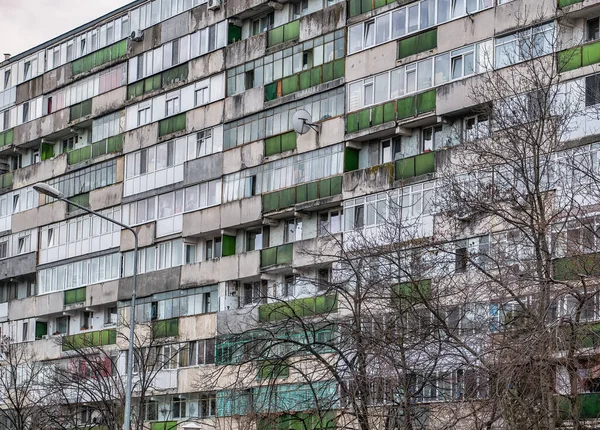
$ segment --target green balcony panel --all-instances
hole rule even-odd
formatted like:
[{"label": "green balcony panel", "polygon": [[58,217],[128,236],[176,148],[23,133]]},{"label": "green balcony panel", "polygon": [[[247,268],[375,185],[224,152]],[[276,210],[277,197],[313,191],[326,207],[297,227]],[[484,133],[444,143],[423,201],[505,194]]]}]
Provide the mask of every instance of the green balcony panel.
[{"label": "green balcony panel", "polygon": [[381,7],[386,5],[386,0],[374,0],[374,7],[377,8]]},{"label": "green balcony panel", "polygon": [[265,267],[277,264],[277,248],[275,247],[271,247],[273,248],[269,248],[261,250],[261,260],[260,265],[261,267]]},{"label": "green balcony panel", "polygon": [[[593,419],[600,418],[600,393],[586,393],[577,395],[578,415],[579,419]],[[568,420],[572,418],[573,414],[571,402],[567,397],[560,397],[558,400],[558,408],[562,419]]]},{"label": "green balcony panel", "polygon": [[159,121],[159,137],[160,137],[179,131],[185,130],[186,126],[186,117],[185,113]]},{"label": "green balcony panel", "polygon": [[265,86],[265,101],[269,101],[274,100],[277,98],[277,82],[276,82],[266,85]]},{"label": "green balcony panel", "polygon": [[415,116],[415,96],[410,96],[397,101],[397,119],[404,119]]},{"label": "green balcony panel", "polygon": [[151,430],[177,430],[178,421],[164,421],[162,422],[155,422],[151,423]]},{"label": "green balcony panel", "polygon": [[223,257],[235,255],[236,251],[236,238],[235,236],[225,235],[225,233],[222,237],[222,255]]},{"label": "green balcony panel", "polygon": [[579,3],[583,2],[583,0],[558,0],[558,6],[562,8],[568,6]]},{"label": "green balcony panel", "polygon": [[276,154],[281,153],[281,135],[277,136],[270,137],[264,140],[264,156],[268,156]]},{"label": "green balcony panel", "polygon": [[63,352],[75,349],[96,347],[116,344],[117,336],[116,329],[108,329],[106,330],[80,333],[75,335],[67,336],[63,336],[62,350]]},{"label": "green balcony panel", "polygon": [[345,60],[346,59],[343,58],[336,60],[333,63],[333,79],[337,79],[341,78],[345,76]]},{"label": "green balcony panel", "polygon": [[349,0],[349,13],[350,17],[353,17],[361,14],[362,12],[361,4],[361,0]]},{"label": "green balcony panel", "polygon": [[582,46],[582,66],[585,66],[600,63],[600,42],[593,42],[595,43],[590,43]]},{"label": "green balcony panel", "polygon": [[338,304],[336,295],[325,296],[311,297],[293,300],[286,302],[279,302],[266,304],[259,306],[259,321],[264,322],[272,322],[293,317],[297,317],[302,318],[337,311]]},{"label": "green balcony panel", "polygon": [[373,0],[362,0],[361,3],[361,12],[364,13],[369,11],[373,9]]},{"label": "green balcony panel", "polygon": [[139,81],[128,86],[127,89],[127,98],[129,99],[140,96],[144,94],[144,81]]},{"label": "green balcony panel", "polygon": [[332,196],[343,193],[342,192],[343,176],[338,176],[337,177],[331,178],[331,194]]},{"label": "green balcony panel", "polygon": [[280,191],[280,199],[279,204],[280,208],[285,208],[290,207],[294,205],[296,201],[295,194],[295,188],[288,188]]},{"label": "green balcony panel", "polygon": [[327,178],[329,179],[323,179],[319,181],[319,198],[323,198],[331,196],[331,179]]},{"label": "green balcony panel", "polygon": [[414,157],[410,157],[405,159],[397,160],[395,164],[395,179],[397,180],[410,178],[415,176],[415,168]]},{"label": "green balcony panel", "polygon": [[241,26],[237,26],[230,23],[229,22],[228,29],[228,44],[234,43],[241,40],[242,38],[242,28]]},{"label": "green balcony panel", "polygon": [[92,150],[93,145],[88,145],[72,151],[67,153],[67,161],[69,165],[77,164],[88,160],[91,158]]},{"label": "green balcony panel", "polygon": [[64,291],[64,305],[68,305],[78,303],[84,303],[86,300],[86,287],[76,289],[68,290]]},{"label": "green balcony panel", "polygon": [[284,40],[284,31],[283,26],[281,26],[268,31],[268,47],[271,47],[278,44],[282,43]]},{"label": "green balcony panel", "polygon": [[1,189],[5,189],[11,187],[13,184],[13,173],[11,172],[7,172],[7,173],[0,175],[0,187]]},{"label": "green balcony panel", "polygon": [[359,167],[359,150],[354,148],[350,148],[346,147],[344,153],[344,172],[347,172],[357,170]]},{"label": "green balcony panel", "polygon": [[311,73],[310,69],[305,71],[301,72],[299,76],[299,80],[300,90],[304,90],[309,88],[312,86],[311,81]]},{"label": "green balcony panel", "polygon": [[296,145],[297,143],[296,141],[297,135],[295,131],[292,131],[281,135],[281,152],[283,152],[291,150],[296,149]]},{"label": "green balcony panel", "polygon": [[273,211],[279,209],[279,191],[262,195],[262,212],[268,212]]},{"label": "green balcony panel", "polygon": [[359,129],[362,130],[369,128],[371,125],[371,108],[366,108],[368,109],[364,109],[359,112]]},{"label": "green balcony panel", "polygon": [[383,105],[383,123],[393,121],[395,120],[396,112],[396,103],[394,100],[393,102],[389,102]]},{"label": "green balcony panel", "polygon": [[299,28],[300,20],[295,20],[284,25],[283,28],[283,41],[285,42],[293,40],[299,37]]},{"label": "green balcony panel", "polygon": [[322,79],[322,66],[318,66],[311,69],[310,72],[311,78],[310,76],[311,82],[311,86],[315,86],[318,85],[323,82]]},{"label": "green balcony panel", "polygon": [[[72,202],[84,207],[88,208],[89,206],[89,192],[85,193],[74,196],[69,199]],[[80,210],[80,209],[70,204],[69,204],[67,208],[68,212],[71,213]]]},{"label": "green balcony panel", "polygon": [[307,190],[307,184],[302,184],[297,186],[296,187],[296,203],[302,203],[308,201]]},{"label": "green balcony panel", "polygon": [[285,378],[289,376],[289,370],[290,366],[284,362],[270,361],[265,361],[260,364],[258,370],[257,379],[268,379]]},{"label": "green balcony panel", "polygon": [[431,280],[420,280],[422,281],[410,282],[405,282],[397,285],[392,288],[393,292],[393,300],[396,304],[405,303],[415,303],[431,297]]},{"label": "green balcony panel", "polygon": [[14,135],[14,131],[15,130],[11,129],[1,133],[0,134],[0,147],[1,147],[12,144],[13,143]]},{"label": "green balcony panel", "polygon": [[384,116],[384,106],[382,105],[377,105],[379,106],[375,106],[372,108],[371,119],[371,126],[375,126],[383,124],[384,120],[383,118]]},{"label": "green balcony panel", "polygon": [[336,421],[335,412],[331,411],[324,413],[295,413],[291,415],[287,414],[274,414],[270,416],[264,416],[259,419],[257,423],[257,430],[298,430],[319,429],[321,430],[337,428]]},{"label": "green balcony panel", "polygon": [[179,319],[174,317],[173,319],[163,320],[155,322],[154,330],[156,338],[170,337],[174,336],[178,336],[179,332]]},{"label": "green balcony panel", "polygon": [[127,54],[127,41],[126,39],[78,59],[71,63],[72,70],[72,74],[75,75],[82,73],[88,72],[94,68],[115,60],[125,57]]},{"label": "green balcony panel", "polygon": [[107,153],[107,139],[103,140],[95,143],[91,145],[92,151],[92,158],[94,158],[98,157]]},{"label": "green balcony panel", "polygon": [[565,72],[579,68],[582,66],[582,46],[567,49],[559,52],[558,55],[557,66],[559,72]]},{"label": "green balcony panel", "polygon": [[322,82],[328,82],[334,79],[334,71],[333,64],[334,63],[330,62],[322,65]]},{"label": "green balcony panel", "polygon": [[277,247],[277,264],[284,264],[291,263],[291,262],[293,258],[293,244],[289,243],[291,244],[280,245],[282,246]]},{"label": "green balcony panel", "polygon": [[90,99],[75,105],[70,108],[70,121],[73,121],[89,115],[91,114],[92,106],[92,99]]},{"label": "green balcony panel", "polygon": [[346,131],[347,133],[351,133],[355,132],[359,130],[359,113],[357,112],[353,112],[355,113],[348,114],[346,118]]},{"label": "green balcony panel", "polygon": [[164,72],[160,75],[158,75],[154,78],[158,78],[154,83],[154,90],[162,87],[187,80],[189,70],[187,62]]},{"label": "green balcony panel", "polygon": [[577,280],[583,277],[594,276],[600,275],[600,253],[595,253],[593,254],[581,255],[556,259],[554,262],[554,275],[557,280]]},{"label": "green balcony panel", "polygon": [[307,201],[315,200],[319,198],[318,189],[318,182],[313,182],[306,184],[307,188]]},{"label": "green balcony panel", "polygon": [[123,136],[124,135],[121,134],[114,136],[108,138],[107,143],[107,153],[117,152],[122,151],[123,145]]},{"label": "green balcony panel", "polygon": [[298,91],[299,89],[299,79],[298,75],[294,75],[287,77],[282,80],[282,94],[283,96],[291,94]]},{"label": "green balcony panel", "polygon": [[436,90],[433,90],[417,95],[417,114],[420,114],[428,112],[435,111],[436,105]]},{"label": "green balcony panel", "polygon": [[429,152],[427,153],[421,154],[414,157],[415,163],[415,176],[431,173],[435,172],[435,152]]}]

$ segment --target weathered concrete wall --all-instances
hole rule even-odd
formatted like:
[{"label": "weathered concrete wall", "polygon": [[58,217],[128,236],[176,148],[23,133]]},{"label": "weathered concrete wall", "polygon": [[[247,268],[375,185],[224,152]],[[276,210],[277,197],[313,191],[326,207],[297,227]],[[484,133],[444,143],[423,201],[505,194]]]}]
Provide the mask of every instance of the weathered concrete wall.
[{"label": "weathered concrete wall", "polygon": [[264,147],[264,140],[260,140],[252,143],[232,148],[224,152],[223,165],[223,173],[226,174],[233,173],[243,169],[260,165],[263,161]]},{"label": "weathered concrete wall", "polygon": [[15,170],[13,173],[13,188],[16,189],[32,185],[38,182],[44,182],[48,180],[62,175],[66,173],[68,165],[67,162],[67,154],[61,154],[51,159],[42,161],[20,169]]},{"label": "weathered concrete wall", "polygon": [[94,117],[103,115],[114,111],[123,107],[123,103],[126,99],[127,91],[127,86],[122,86],[113,90],[93,98],[92,107],[92,116]]},{"label": "weathered concrete wall", "polygon": [[124,134],[123,145],[123,154],[133,152],[153,145],[157,143],[158,129],[158,122],[155,122],[148,125],[143,126],[127,132]]},{"label": "weathered concrete wall", "polygon": [[12,232],[14,233],[57,222],[64,220],[66,213],[66,203],[59,201],[50,204],[46,204],[42,206],[18,213],[12,216]]},{"label": "weathered concrete wall", "polygon": [[[226,18],[226,7],[224,6],[216,10],[208,10],[207,6],[206,4],[199,7],[193,8],[190,14],[190,22],[189,26],[191,31],[193,31],[204,28],[211,25],[221,21]],[[227,5],[227,9],[229,9],[229,2]]]},{"label": "weathered concrete wall", "polygon": [[[49,115],[43,117],[39,120],[35,120],[40,122],[40,136],[47,136],[58,131],[63,130],[68,128],[70,117],[70,109],[66,108]],[[21,142],[25,143],[26,139]]]},{"label": "weathered concrete wall", "polygon": [[223,122],[223,115],[224,101],[220,99],[220,101],[188,111],[186,114],[186,127],[188,133],[197,130],[201,130]]},{"label": "weathered concrete wall", "polygon": [[247,90],[243,93],[232,96],[225,99],[225,121],[231,121],[260,111],[264,109],[264,86],[257,87]]},{"label": "weathered concrete wall", "polygon": [[118,280],[114,280],[108,282],[96,284],[87,287],[85,306],[90,307],[103,305],[115,303],[116,304],[118,292],[119,282]]},{"label": "weathered concrete wall", "polygon": [[116,184],[91,191],[89,197],[89,204],[91,209],[96,211],[117,205],[121,204],[122,198],[122,186],[121,182]]},{"label": "weathered concrete wall", "polygon": [[20,104],[24,102],[35,98],[43,94],[44,90],[43,85],[43,76],[39,76],[17,86],[16,91],[16,104]]},{"label": "weathered concrete wall", "polygon": [[[151,222],[146,224],[135,227],[134,228],[138,235],[138,247],[140,248],[152,245],[154,242],[155,236],[156,222]],[[126,230],[122,230],[121,233],[120,244],[120,248],[121,252],[129,251],[134,249],[134,239],[133,235],[130,231]]]},{"label": "weathered concrete wall", "polygon": [[32,252],[27,254],[21,255],[6,259],[0,261],[0,276],[4,279],[21,276],[26,274],[35,273],[37,261],[37,252]]},{"label": "weathered concrete wall", "polygon": [[181,285],[185,287],[195,285],[208,285],[227,280],[233,280],[255,276],[259,275],[260,255],[260,251],[252,251],[244,253],[201,262],[197,264],[182,266],[181,275]]},{"label": "weathered concrete wall", "polygon": [[345,173],[343,179],[343,198],[346,199],[354,197],[388,190],[392,187],[394,171],[393,163],[385,163],[387,164],[377,165],[370,167]]},{"label": "weathered concrete wall", "polygon": [[225,48],[226,68],[231,68],[255,59],[261,58],[266,54],[267,40],[267,33],[262,33],[229,45]]},{"label": "weathered concrete wall", "polygon": [[18,300],[13,300],[9,302],[9,318],[12,320],[29,318],[37,316],[62,313],[64,300],[62,291],[38,296],[33,296]]},{"label": "weathered concrete wall", "polygon": [[347,82],[351,82],[357,79],[383,72],[391,69],[396,66],[397,48],[397,40],[377,46],[371,49],[364,50],[346,57],[345,76]]},{"label": "weathered concrete wall", "polygon": [[202,79],[225,70],[225,57],[224,50],[221,49],[191,60],[188,67],[189,70],[187,82],[191,82]]},{"label": "weathered concrete wall", "polygon": [[[137,277],[137,297],[143,297],[162,292],[180,289],[181,266],[169,269],[161,270],[139,275]],[[130,300],[133,286],[133,277],[128,277],[119,279],[118,300]]]},{"label": "weathered concrete wall", "polygon": [[188,11],[175,16],[165,21],[160,24],[161,28],[160,41],[161,44],[164,44],[177,38],[184,36],[190,32],[189,26],[191,13]]},{"label": "weathered concrete wall", "polygon": [[217,153],[212,155],[189,161],[184,166],[184,184],[186,185],[218,178],[223,174],[223,153]]},{"label": "weathered concrete wall", "polygon": [[72,79],[72,65],[73,64],[69,63],[64,65],[47,72],[43,76],[43,93],[47,94],[57,89],[70,83]]}]

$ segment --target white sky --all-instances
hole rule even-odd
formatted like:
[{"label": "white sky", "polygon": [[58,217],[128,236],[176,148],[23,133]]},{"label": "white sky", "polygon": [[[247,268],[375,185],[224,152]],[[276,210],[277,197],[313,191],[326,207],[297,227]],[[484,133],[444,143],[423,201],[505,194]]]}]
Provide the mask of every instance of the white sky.
[{"label": "white sky", "polygon": [[[60,35],[131,2],[133,0],[0,0],[0,54],[9,53],[15,55],[25,51],[46,41]],[[0,55],[0,62],[4,57]]]}]

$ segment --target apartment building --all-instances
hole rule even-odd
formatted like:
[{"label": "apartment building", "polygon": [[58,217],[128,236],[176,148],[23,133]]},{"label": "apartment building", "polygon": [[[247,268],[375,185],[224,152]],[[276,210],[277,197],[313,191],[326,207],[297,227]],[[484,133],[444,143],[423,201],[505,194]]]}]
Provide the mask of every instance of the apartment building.
[{"label": "apartment building", "polygon": [[[131,234],[114,224],[33,190],[40,181],[58,189],[67,199],[134,228],[139,236],[134,377],[134,425],[149,429],[446,428],[526,428],[506,411],[489,416],[490,376],[483,376],[483,352],[527,305],[534,309],[541,277],[533,277],[537,242],[529,233],[538,225],[488,209],[474,210],[490,183],[533,196],[511,163],[481,162],[494,151],[461,152],[474,143],[497,140],[507,146],[500,154],[528,166],[534,155],[548,160],[553,177],[538,193],[554,197],[547,224],[553,298],[543,310],[544,332],[558,334],[572,313],[587,331],[566,362],[557,351],[551,358],[548,415],[558,429],[600,419],[596,352],[600,304],[593,281],[600,271],[580,264],[595,266],[598,246],[596,181],[600,117],[594,110],[600,102],[600,0],[139,0],[0,63],[0,352],[4,383],[0,390],[1,428],[121,428],[135,246]],[[390,323],[394,311],[401,317],[418,311],[418,327],[437,327],[421,334],[401,372],[394,359],[372,359],[355,373],[359,342],[345,348],[347,336],[394,345],[398,322]],[[539,122],[541,81],[554,89],[549,116],[566,122],[547,139],[502,134],[507,122]],[[313,122],[307,134],[294,131],[293,115],[305,109]],[[385,285],[391,297],[378,290],[358,301],[356,291],[364,274],[363,288]],[[112,380],[99,398],[84,392],[103,378]],[[488,275],[495,261],[499,273],[511,266],[510,282]],[[499,286],[529,281],[528,288],[499,292]],[[27,400],[19,412],[9,398],[19,391]],[[444,200],[454,186],[462,187],[454,203]],[[489,83],[502,75],[504,95]],[[513,373],[502,385],[513,389],[519,376]],[[428,300],[429,291],[438,291],[436,310]],[[485,319],[485,337],[474,327]],[[569,180],[571,194],[557,183]],[[31,427],[16,424],[23,415]],[[388,260],[381,249],[398,254]],[[24,350],[18,363],[10,357]]]}]

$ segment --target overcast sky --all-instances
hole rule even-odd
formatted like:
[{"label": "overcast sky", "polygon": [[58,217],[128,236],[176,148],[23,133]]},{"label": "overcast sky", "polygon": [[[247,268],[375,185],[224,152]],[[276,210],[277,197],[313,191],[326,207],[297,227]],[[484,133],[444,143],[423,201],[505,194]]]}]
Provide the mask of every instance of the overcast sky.
[{"label": "overcast sky", "polygon": [[[133,0],[0,0],[0,54],[7,53],[14,55],[18,54],[64,33],[131,2]],[[0,61],[4,58],[0,55]]]}]

